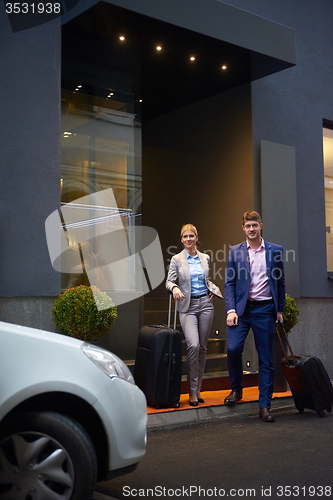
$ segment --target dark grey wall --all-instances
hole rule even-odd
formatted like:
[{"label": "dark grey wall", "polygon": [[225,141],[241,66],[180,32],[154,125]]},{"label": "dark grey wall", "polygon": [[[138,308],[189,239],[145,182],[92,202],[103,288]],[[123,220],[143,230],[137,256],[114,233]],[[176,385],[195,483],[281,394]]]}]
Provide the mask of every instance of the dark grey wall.
[{"label": "dark grey wall", "polygon": [[322,124],[323,119],[333,120],[333,67],[332,63],[333,37],[332,23],[333,15],[333,3],[329,0],[305,0],[301,3],[297,0],[259,0],[252,2],[245,0],[230,0],[225,3],[247,10],[276,22],[284,24],[296,30],[297,63],[294,67],[254,82],[252,86],[252,96],[255,178],[258,196],[255,203],[260,207],[260,189],[259,180],[260,158],[260,141],[264,140],[294,146],[296,150],[296,167],[300,277],[300,293],[302,297],[333,297],[333,283],[327,279],[326,267],[325,218]]},{"label": "dark grey wall", "polygon": [[299,265],[297,199],[296,200],[297,187],[296,180],[295,147],[283,145],[274,142],[262,141],[261,146],[261,212],[263,220],[263,229],[262,233],[265,240],[270,241],[276,241],[284,247],[284,267],[287,278],[286,283],[286,292],[293,297],[300,297],[300,284]]},{"label": "dark grey wall", "polygon": [[59,19],[40,26],[13,34],[5,10],[4,4],[0,3],[0,40],[1,116],[0,127],[1,177],[0,218],[0,296],[51,296],[59,293],[59,274],[52,269],[46,244],[44,224],[48,215],[59,206],[60,194],[60,163],[59,159],[60,117],[60,64],[61,36]]}]

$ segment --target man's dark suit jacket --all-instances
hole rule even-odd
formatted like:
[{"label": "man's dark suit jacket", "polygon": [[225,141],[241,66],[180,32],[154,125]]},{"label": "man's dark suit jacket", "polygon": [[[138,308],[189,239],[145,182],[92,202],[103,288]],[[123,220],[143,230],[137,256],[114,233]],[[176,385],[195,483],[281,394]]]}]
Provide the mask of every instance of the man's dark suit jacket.
[{"label": "man's dark suit jacket", "polygon": [[[243,243],[230,247],[225,284],[225,294],[226,310],[234,309],[239,317],[244,313],[249,294],[251,274],[250,273],[250,258],[247,249],[247,245],[244,241]],[[271,294],[274,302],[276,312],[284,312],[285,302],[285,283],[283,257],[283,250],[282,246],[271,243],[265,241],[265,245],[267,272]]]}]

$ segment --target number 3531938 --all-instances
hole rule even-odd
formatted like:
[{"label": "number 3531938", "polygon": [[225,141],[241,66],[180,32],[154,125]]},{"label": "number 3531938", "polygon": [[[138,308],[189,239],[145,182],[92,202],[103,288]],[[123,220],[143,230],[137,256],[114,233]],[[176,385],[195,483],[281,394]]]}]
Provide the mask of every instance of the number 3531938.
[{"label": "number 3531938", "polygon": [[6,13],[9,14],[52,14],[61,14],[61,3],[50,3],[52,2],[45,3],[39,2],[35,3],[31,3],[23,2],[25,3],[17,2],[12,3],[6,3]]},{"label": "number 3531938", "polygon": [[304,487],[296,486],[277,486],[276,491],[277,497],[284,497],[282,498],[293,497],[307,498],[311,497],[313,498],[328,497],[332,497],[332,490],[331,486],[302,486]]}]

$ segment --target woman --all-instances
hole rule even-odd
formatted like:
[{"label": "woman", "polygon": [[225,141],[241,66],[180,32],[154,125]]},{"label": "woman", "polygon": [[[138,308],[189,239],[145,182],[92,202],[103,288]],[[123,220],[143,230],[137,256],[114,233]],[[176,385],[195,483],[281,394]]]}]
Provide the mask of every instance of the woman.
[{"label": "woman", "polygon": [[175,300],[179,303],[178,307],[181,326],[184,333],[187,345],[187,378],[189,386],[189,405],[194,406],[204,402],[200,394],[201,385],[206,359],[208,337],[214,314],[214,310],[212,301],[215,295],[222,299],[222,295],[218,287],[208,280],[210,257],[197,250],[198,233],[196,227],[191,224],[186,224],[181,229],[181,240],[185,249],[172,257],[165,287],[172,293]]}]

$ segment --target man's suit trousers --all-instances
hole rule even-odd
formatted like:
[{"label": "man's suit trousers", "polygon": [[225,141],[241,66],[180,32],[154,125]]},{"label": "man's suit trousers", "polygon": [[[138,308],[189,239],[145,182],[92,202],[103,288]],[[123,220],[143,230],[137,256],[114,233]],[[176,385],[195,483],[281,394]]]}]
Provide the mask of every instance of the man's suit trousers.
[{"label": "man's suit trousers", "polygon": [[270,408],[272,393],[273,395],[274,376],[275,370],[273,358],[274,340],[276,320],[276,311],[273,303],[266,302],[261,305],[259,301],[253,304],[248,302],[245,310],[242,316],[238,317],[238,325],[227,328],[228,345],[227,350],[227,355],[229,375],[231,380],[231,387],[233,391],[240,391],[243,387],[243,376],[242,355],[246,338],[251,327],[252,329],[259,360],[259,408]]},{"label": "man's suit trousers", "polygon": [[191,299],[189,309],[185,312],[179,312],[180,321],[185,337],[187,345],[187,378],[189,386],[189,395],[195,395],[200,391],[206,360],[207,346],[208,338],[214,314],[214,309],[213,304],[208,295],[203,297]]}]

